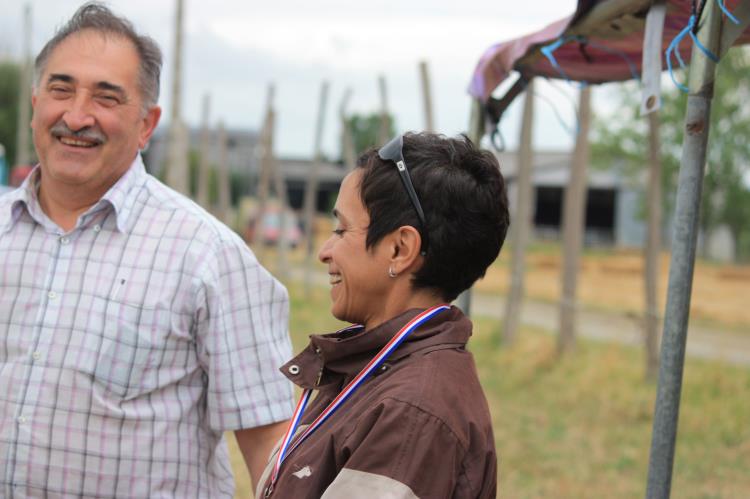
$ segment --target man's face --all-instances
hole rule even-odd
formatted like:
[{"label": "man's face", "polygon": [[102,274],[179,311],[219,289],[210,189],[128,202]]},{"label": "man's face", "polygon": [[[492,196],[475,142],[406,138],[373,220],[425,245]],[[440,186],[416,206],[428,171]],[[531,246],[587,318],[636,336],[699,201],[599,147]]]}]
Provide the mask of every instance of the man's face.
[{"label": "man's face", "polygon": [[84,30],[65,39],[52,51],[32,97],[33,115],[31,123],[35,145],[41,164],[43,186],[65,185],[86,188],[91,193],[103,194],[126,172],[140,148],[144,148],[158,121],[161,111],[157,106],[144,111],[142,98],[138,88],[139,56],[133,44],[127,39],[114,35],[105,35],[92,30]]}]

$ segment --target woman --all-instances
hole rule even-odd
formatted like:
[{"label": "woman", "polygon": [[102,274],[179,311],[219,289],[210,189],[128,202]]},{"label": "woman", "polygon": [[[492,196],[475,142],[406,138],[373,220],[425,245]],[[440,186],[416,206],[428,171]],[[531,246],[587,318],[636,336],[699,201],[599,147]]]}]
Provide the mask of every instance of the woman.
[{"label": "woman", "polygon": [[312,335],[310,345],[281,370],[304,391],[288,430],[259,483],[257,497],[301,498],[486,498],[495,497],[497,461],[488,406],[478,380],[472,356],[465,348],[473,326],[458,308],[447,305],[484,274],[501,250],[509,222],[504,182],[494,155],[478,150],[467,138],[451,139],[431,134],[408,134],[360,157],[357,168],[344,179],[335,206],[336,227],[318,255],[330,274],[332,313],[338,319],[359,324],[329,335]]}]

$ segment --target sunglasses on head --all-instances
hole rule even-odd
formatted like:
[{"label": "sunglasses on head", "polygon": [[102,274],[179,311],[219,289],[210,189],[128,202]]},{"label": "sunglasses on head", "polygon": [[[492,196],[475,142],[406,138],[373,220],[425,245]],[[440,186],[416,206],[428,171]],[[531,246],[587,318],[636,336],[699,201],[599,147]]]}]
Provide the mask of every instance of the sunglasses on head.
[{"label": "sunglasses on head", "polygon": [[426,254],[427,240],[427,229],[425,215],[412,183],[403,155],[403,135],[399,135],[388,142],[378,150],[378,155],[382,161],[393,161],[396,165],[398,171],[402,182],[415,209],[423,230],[422,254]]}]

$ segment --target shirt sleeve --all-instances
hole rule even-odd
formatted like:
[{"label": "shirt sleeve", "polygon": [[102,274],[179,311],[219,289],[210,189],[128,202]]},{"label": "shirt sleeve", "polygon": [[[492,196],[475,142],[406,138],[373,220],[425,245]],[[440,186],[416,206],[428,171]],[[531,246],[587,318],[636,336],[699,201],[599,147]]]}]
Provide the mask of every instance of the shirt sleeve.
[{"label": "shirt sleeve", "polygon": [[278,367],[291,356],[291,346],[288,333],[289,304],[287,291],[257,260],[249,248],[237,238],[219,242],[215,255],[206,256],[206,271],[201,279],[196,322],[196,336],[198,354],[207,376],[207,413],[210,427],[218,432],[250,428],[289,419],[293,405],[291,383],[279,372]]},{"label": "shirt sleeve", "polygon": [[[494,497],[496,485],[496,462],[472,462],[456,436],[441,419],[406,402],[390,399],[383,402],[363,416],[352,433],[345,440],[343,453],[349,455],[344,466],[322,496],[326,499],[335,499],[353,497],[385,497],[403,499],[423,497],[435,498]],[[469,481],[473,474],[475,484]],[[475,469],[467,471],[467,465]]]}]

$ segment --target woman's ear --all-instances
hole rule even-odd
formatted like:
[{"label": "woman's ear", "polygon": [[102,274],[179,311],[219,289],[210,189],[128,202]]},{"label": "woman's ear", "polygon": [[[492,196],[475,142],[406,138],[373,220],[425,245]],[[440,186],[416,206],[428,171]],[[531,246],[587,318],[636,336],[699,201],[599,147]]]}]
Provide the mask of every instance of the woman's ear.
[{"label": "woman's ear", "polygon": [[389,242],[391,250],[390,261],[393,270],[397,275],[408,271],[416,271],[421,264],[420,252],[421,246],[421,236],[417,229],[412,226],[401,226],[392,233]]}]

